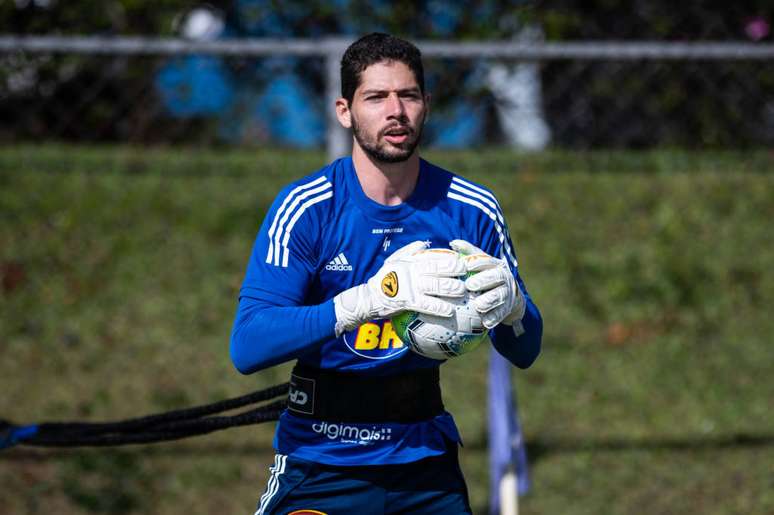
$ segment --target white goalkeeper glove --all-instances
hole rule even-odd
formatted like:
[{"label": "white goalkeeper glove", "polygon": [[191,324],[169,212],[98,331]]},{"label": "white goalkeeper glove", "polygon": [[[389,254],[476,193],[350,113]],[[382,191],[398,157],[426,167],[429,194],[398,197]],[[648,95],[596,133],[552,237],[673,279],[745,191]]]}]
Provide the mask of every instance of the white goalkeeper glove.
[{"label": "white goalkeeper glove", "polygon": [[500,324],[512,325],[523,318],[526,308],[526,300],[505,260],[496,258],[486,253],[479,248],[464,240],[454,240],[449,243],[451,248],[464,255],[463,260],[466,265],[466,272],[476,272],[465,280],[467,290],[479,294],[469,301],[481,315],[483,324],[488,330]]},{"label": "white goalkeeper glove", "polygon": [[374,318],[387,318],[406,310],[450,318],[454,311],[454,305],[438,297],[461,298],[466,294],[465,284],[458,278],[466,273],[466,267],[457,253],[440,249],[423,252],[427,246],[426,242],[416,241],[399,249],[387,258],[378,272],[365,283],[346,290],[334,297],[336,320],[335,329],[337,337]]}]

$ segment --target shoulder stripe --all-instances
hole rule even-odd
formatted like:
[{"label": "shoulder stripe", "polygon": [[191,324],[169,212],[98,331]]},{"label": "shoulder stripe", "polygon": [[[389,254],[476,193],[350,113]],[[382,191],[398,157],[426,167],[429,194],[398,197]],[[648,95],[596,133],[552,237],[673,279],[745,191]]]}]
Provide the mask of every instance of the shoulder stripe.
[{"label": "shoulder stripe", "polygon": [[[301,204],[302,212],[308,207],[307,203],[302,204],[302,201],[310,197],[316,198],[316,196],[326,191],[331,194],[324,198],[332,198],[332,184],[326,181],[321,184],[312,188],[307,188],[304,192],[294,190],[295,194],[295,198],[286,207],[284,201],[281,207],[282,213],[281,218],[279,211],[275,217],[275,221],[269,231],[269,248],[267,253],[266,262],[279,266],[281,253],[281,244],[283,237],[283,233],[289,229],[286,226],[289,219],[294,220],[298,219],[293,213]],[[286,198],[286,202],[290,198],[291,194]],[[271,230],[273,227],[275,231]]]},{"label": "shoulder stripe", "polygon": [[281,218],[287,205],[297,193],[313,187],[327,180],[325,176],[321,176],[311,182],[298,186],[289,192],[278,209],[274,217],[268,233],[269,239],[269,249],[266,262],[270,264],[271,260],[270,257],[273,253],[273,238],[278,222]]},{"label": "shoulder stripe", "polygon": [[[288,244],[291,232],[294,226],[300,217],[308,207],[327,199],[332,198],[333,194],[330,183],[327,183],[328,187],[326,192],[311,198],[302,204],[300,208],[296,212],[291,219],[286,229],[284,237],[282,241],[282,267],[287,267],[289,257]],[[278,246],[279,242],[279,234],[278,232],[276,243]],[[274,262],[276,266],[278,263]]]},{"label": "shoulder stripe", "polygon": [[455,183],[451,183],[450,188],[454,190],[480,200],[488,205],[495,213],[501,225],[505,225],[504,219],[502,215],[496,202],[485,196],[463,187]]},{"label": "shoulder stripe", "polygon": [[490,192],[485,189],[478,186],[455,175],[452,180],[460,185],[465,186],[482,194],[488,197],[497,205],[498,209],[500,208],[499,204],[495,196]]},{"label": "shoulder stripe", "polygon": [[518,266],[517,261],[510,246],[507,235],[504,234],[503,228],[499,222],[496,215],[486,206],[480,202],[478,200],[449,191],[447,197],[476,207],[484,212],[494,223],[502,248],[502,258],[506,255],[515,268]]},{"label": "shoulder stripe", "polygon": [[277,230],[274,235],[273,257],[270,252],[267,256],[267,262],[274,261],[274,265],[279,265],[281,251],[280,246],[285,228],[286,223],[294,211],[304,199],[330,189],[332,187],[330,183],[326,182],[316,187],[310,189],[296,196],[290,204],[284,211],[284,213],[277,226]]},{"label": "shoulder stripe", "polygon": [[498,215],[498,217],[503,225],[505,225],[503,212],[498,200],[494,194],[489,191],[461,178],[455,176],[452,181],[461,186],[466,187],[471,190],[473,190],[490,199],[492,203],[493,203]]}]

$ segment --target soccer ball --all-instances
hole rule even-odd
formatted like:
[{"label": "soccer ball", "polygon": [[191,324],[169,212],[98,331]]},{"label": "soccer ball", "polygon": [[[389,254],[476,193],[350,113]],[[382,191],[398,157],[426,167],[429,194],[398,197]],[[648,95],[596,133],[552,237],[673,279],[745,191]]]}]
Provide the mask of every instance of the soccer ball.
[{"label": "soccer ball", "polygon": [[475,349],[487,336],[487,331],[478,312],[470,305],[469,300],[475,295],[469,292],[464,297],[457,299],[444,299],[455,305],[455,311],[451,317],[443,317],[408,311],[398,314],[390,320],[398,337],[415,352],[421,355],[432,359],[443,360],[462,355]]}]

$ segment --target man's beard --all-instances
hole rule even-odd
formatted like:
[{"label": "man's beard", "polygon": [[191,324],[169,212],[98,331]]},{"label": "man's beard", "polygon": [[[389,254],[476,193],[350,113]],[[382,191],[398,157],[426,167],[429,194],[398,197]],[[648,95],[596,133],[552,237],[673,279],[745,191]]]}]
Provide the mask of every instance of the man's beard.
[{"label": "man's beard", "polygon": [[[424,122],[424,117],[417,125],[417,131],[405,125],[400,126],[408,130],[406,141],[396,145],[387,142],[379,143],[379,138],[387,129],[382,131],[376,137],[374,141],[369,141],[353,115],[352,122],[353,134],[358,144],[371,159],[377,162],[386,163],[396,163],[403,162],[409,159],[414,152],[421,139]],[[410,137],[416,135],[413,139]]]}]

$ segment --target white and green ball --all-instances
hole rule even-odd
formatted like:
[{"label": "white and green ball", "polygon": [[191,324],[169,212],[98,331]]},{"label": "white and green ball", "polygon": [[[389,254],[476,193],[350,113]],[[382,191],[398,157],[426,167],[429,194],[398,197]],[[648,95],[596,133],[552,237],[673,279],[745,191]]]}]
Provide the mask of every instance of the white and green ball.
[{"label": "white and green ball", "polygon": [[487,331],[478,312],[471,306],[469,301],[474,294],[469,293],[458,299],[445,299],[456,306],[452,317],[443,317],[419,313],[411,311],[404,312],[392,318],[392,325],[398,337],[415,352],[421,355],[432,359],[443,360],[459,356],[476,349],[487,336]]}]

